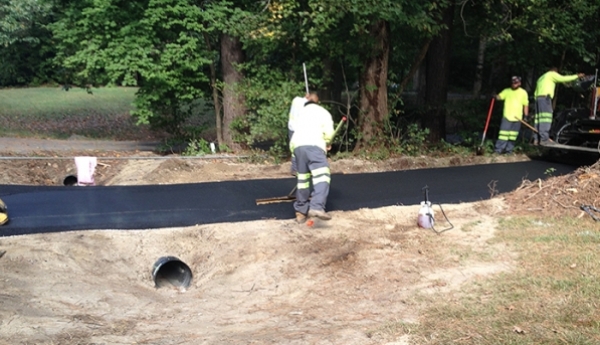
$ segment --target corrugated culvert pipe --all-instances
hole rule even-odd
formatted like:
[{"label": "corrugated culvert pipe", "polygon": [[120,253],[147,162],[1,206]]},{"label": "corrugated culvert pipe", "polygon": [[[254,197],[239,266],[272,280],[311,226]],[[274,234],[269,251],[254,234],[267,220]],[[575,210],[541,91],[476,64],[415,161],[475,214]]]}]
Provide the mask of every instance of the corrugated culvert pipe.
[{"label": "corrugated culvert pipe", "polygon": [[180,288],[187,288],[190,286],[192,279],[192,272],[188,265],[174,256],[166,256],[158,259],[154,264],[152,270],[152,275],[156,288],[170,286]]}]

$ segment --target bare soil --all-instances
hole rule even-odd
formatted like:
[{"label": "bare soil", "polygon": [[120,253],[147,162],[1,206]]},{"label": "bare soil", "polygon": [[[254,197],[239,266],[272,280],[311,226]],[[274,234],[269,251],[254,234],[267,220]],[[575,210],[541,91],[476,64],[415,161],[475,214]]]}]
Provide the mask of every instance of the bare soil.
[{"label": "bare soil", "polygon": [[[422,344],[427,340],[412,337],[396,325],[418,323],[424,309],[418,296],[424,294],[444,294],[460,289],[460,285],[511,269],[513,260],[510,249],[492,240],[499,219],[516,212],[545,215],[570,214],[581,216],[577,203],[594,204],[599,198],[600,171],[594,166],[568,176],[542,181],[526,181],[518,191],[481,202],[443,206],[454,228],[439,235],[416,226],[417,206],[394,206],[345,212],[332,212],[333,221],[317,223],[312,229],[291,220],[263,220],[152,230],[129,231],[106,229],[0,238],[0,344],[404,344]],[[160,156],[149,152],[126,150],[67,151],[50,146],[28,153],[10,151],[0,152],[0,156],[13,158],[0,161],[0,184],[61,185],[65,176],[76,173],[72,156],[91,155],[98,157],[97,185],[169,184],[179,183],[289,177],[289,163],[249,163],[234,157],[226,158],[206,157],[194,159]],[[405,157],[376,162],[347,159],[331,161],[332,173],[358,173],[523,160],[524,156],[492,157],[474,156],[470,157]],[[191,267],[194,277],[190,288],[155,288],[151,273],[153,262],[166,255],[177,256]],[[42,159],[16,158],[24,155],[34,155]],[[461,256],[461,248],[476,255]],[[439,229],[450,225],[440,222]]]}]

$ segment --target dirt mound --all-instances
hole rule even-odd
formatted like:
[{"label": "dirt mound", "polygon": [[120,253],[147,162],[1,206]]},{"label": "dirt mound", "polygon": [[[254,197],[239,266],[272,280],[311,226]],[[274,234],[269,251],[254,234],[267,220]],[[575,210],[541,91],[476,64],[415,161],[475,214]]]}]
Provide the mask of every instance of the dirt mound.
[{"label": "dirt mound", "polygon": [[28,159],[12,152],[0,152],[0,184],[15,185],[19,184],[24,185],[63,185],[64,178],[70,175],[78,175],[73,156],[93,156],[98,157],[98,163],[95,173],[95,180],[97,185],[105,185],[107,181],[122,170],[123,166],[127,165],[128,161],[120,159],[107,159],[103,157],[118,157],[122,156],[133,155],[135,152],[91,151],[72,152],[71,157],[66,157],[58,153],[51,151],[47,151],[38,153],[36,158]]},{"label": "dirt mound", "polygon": [[[421,301],[414,294],[427,295],[458,290],[464,283],[511,269],[512,262],[504,245],[490,243],[496,225],[495,214],[503,209],[502,201],[495,199],[471,204],[450,205],[443,207],[456,228],[440,236],[416,226],[417,206],[398,206],[333,213],[334,219],[309,228],[289,219],[201,225],[184,228],[122,231],[118,230],[80,231],[1,238],[0,249],[6,252],[0,261],[2,300],[0,319],[5,320],[0,337],[0,343],[15,344],[25,343],[74,345],[95,343],[182,344],[333,344],[345,345],[408,344],[402,340],[405,332],[397,323],[414,324],[418,320]],[[193,272],[193,283],[187,291],[171,288],[155,289],[150,267],[160,256],[177,256],[189,265]],[[477,254],[498,258],[494,261],[482,261]]]},{"label": "dirt mound", "polygon": [[[535,212],[535,214],[552,217],[560,216],[582,216],[586,213],[581,206],[596,208],[600,200],[600,161],[590,166],[582,167],[567,175],[549,178],[545,180],[538,179],[533,181],[525,180],[519,188],[513,192],[505,195],[506,204],[510,207],[506,210],[512,214],[523,214]],[[600,217],[600,213],[592,212],[596,216]]]}]

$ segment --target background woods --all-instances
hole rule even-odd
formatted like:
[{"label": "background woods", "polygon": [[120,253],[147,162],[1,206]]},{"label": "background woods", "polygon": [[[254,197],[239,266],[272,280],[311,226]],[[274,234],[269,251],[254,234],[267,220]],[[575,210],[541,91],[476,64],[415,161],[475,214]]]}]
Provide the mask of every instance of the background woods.
[{"label": "background woods", "polygon": [[[507,86],[510,75],[522,75],[524,88],[531,94],[537,77],[551,66],[558,66],[563,73],[585,72],[592,75],[599,64],[600,0],[555,1],[551,0],[418,1],[410,0],[281,0],[277,1],[215,0],[208,1],[192,0],[0,0],[0,87],[59,85],[67,90],[71,87],[129,86],[137,88],[133,113],[137,122],[168,133],[174,138],[188,142],[199,140],[217,141],[223,149],[239,150],[265,141],[275,151],[285,150],[287,138],[286,126],[289,104],[292,98],[305,92],[302,64],[306,63],[310,89],[321,91],[323,104],[331,110],[335,120],[347,115],[350,120],[349,130],[342,135],[346,149],[369,152],[384,148],[400,150],[406,142],[435,144],[445,141],[450,133],[465,140],[481,129],[489,96]],[[557,105],[573,103],[571,94],[558,90]]]}]

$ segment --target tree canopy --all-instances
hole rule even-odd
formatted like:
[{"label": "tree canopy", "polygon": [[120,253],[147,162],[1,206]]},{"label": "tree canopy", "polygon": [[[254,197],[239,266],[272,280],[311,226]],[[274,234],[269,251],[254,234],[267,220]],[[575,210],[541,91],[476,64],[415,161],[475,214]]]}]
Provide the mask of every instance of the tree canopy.
[{"label": "tree canopy", "polygon": [[140,123],[149,123],[176,136],[192,139],[200,133],[194,129],[194,104],[203,103],[211,106],[219,143],[234,149],[260,141],[272,141],[275,148],[285,149],[287,113],[292,98],[305,92],[302,65],[307,65],[309,87],[322,93],[323,104],[330,109],[334,117],[349,116],[351,120],[351,138],[357,150],[369,150],[382,145],[397,145],[407,123],[416,124],[433,142],[445,139],[448,91],[470,93],[475,98],[507,85],[508,75],[523,74],[530,86],[543,70],[553,65],[567,72],[595,73],[600,55],[598,50],[600,0],[462,0],[458,2],[447,0],[266,0],[260,1],[238,0],[0,0],[0,85],[8,86],[47,82],[83,86],[118,85],[139,87],[135,103],[135,115]]}]

